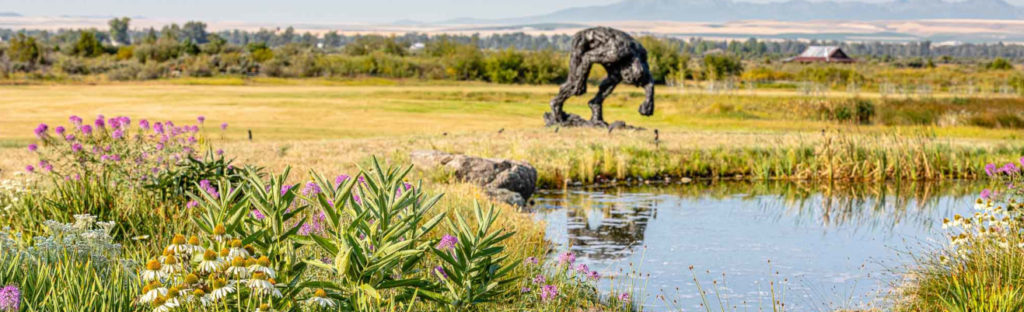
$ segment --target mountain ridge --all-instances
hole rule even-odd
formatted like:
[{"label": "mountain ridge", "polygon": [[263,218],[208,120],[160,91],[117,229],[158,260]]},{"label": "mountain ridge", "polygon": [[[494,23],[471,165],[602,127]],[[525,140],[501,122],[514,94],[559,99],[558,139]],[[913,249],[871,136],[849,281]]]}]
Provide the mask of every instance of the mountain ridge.
[{"label": "mountain ridge", "polygon": [[606,5],[576,7],[559,10],[546,14],[514,18],[490,20],[466,18],[449,20],[448,22],[546,23],[555,22],[586,22],[640,20],[689,21],[700,22],[718,22],[744,20],[769,20],[792,21],[823,20],[908,20],[931,19],[1024,19],[1024,9],[1002,0],[971,0],[952,2],[940,0],[896,0],[885,2],[866,2],[832,1],[812,2],[804,0],[791,0],[783,2],[755,3],[729,0],[624,0],[619,2]]}]

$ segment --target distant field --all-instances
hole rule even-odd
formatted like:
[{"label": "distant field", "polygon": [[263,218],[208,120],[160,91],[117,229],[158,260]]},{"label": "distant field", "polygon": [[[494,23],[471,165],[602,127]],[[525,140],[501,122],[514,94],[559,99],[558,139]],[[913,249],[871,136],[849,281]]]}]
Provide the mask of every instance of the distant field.
[{"label": "distant field", "polygon": [[[606,118],[646,127],[648,131],[608,133],[604,130],[554,130],[543,126],[542,117],[557,87],[404,81],[255,80],[209,79],[120,84],[0,86],[0,169],[10,170],[23,167],[24,146],[33,139],[32,129],[40,123],[64,126],[72,113],[91,121],[97,114],[130,116],[134,119],[173,120],[177,123],[194,123],[196,116],[205,115],[211,140],[244,160],[277,167],[289,164],[312,168],[346,169],[374,154],[402,159],[410,149],[427,148],[530,160],[547,171],[541,175],[550,183],[566,177],[585,180],[600,176],[713,175],[816,175],[822,168],[816,163],[821,145],[836,138],[860,149],[910,157],[899,153],[929,149],[943,157],[956,154],[953,160],[925,158],[955,175],[978,162],[1019,156],[1019,130],[982,128],[971,126],[912,126],[859,125],[819,119],[821,108],[846,102],[852,95],[839,93],[811,97],[785,91],[736,91],[731,94],[684,93],[664,86],[658,92],[656,115],[646,119],[635,112],[643,97],[638,88],[622,87],[606,103]],[[918,112],[885,113],[915,103],[884,106],[875,93],[860,96],[877,100],[879,118],[921,118]],[[588,117],[587,96],[573,98],[567,105],[568,111]],[[1019,96],[982,104],[986,110],[1019,107]],[[758,167],[757,158],[785,161],[771,167]],[[659,141],[655,144],[652,129],[660,129]],[[255,143],[247,143],[247,131],[252,130]],[[230,125],[225,133],[218,128],[223,121]]]}]

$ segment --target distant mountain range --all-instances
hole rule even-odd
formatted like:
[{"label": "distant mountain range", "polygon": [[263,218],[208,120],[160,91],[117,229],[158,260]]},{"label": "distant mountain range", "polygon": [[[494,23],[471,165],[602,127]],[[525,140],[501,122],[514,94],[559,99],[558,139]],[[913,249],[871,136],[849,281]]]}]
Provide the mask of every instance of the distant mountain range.
[{"label": "distant mountain range", "polygon": [[542,15],[498,20],[459,19],[448,21],[454,23],[534,23],[642,20],[690,21],[713,22],[760,19],[790,21],[823,20],[908,20],[931,19],[1024,19],[1024,9],[1001,0],[968,0],[953,2],[938,0],[898,0],[887,2],[853,2],[790,0],[785,2],[755,3],[730,0],[625,0],[607,5],[569,8]]},{"label": "distant mountain range", "polygon": [[0,12],[0,17],[18,17],[22,16],[21,14],[13,12]]}]

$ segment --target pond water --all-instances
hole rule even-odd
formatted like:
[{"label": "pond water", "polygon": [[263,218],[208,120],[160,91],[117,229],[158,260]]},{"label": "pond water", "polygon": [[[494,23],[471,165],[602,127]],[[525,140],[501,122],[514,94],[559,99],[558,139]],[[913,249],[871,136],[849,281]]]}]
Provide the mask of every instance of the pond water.
[{"label": "pond water", "polygon": [[[649,311],[704,311],[695,276],[715,311],[723,304],[730,311],[770,309],[771,285],[776,285],[775,296],[781,296],[789,311],[811,311],[884,306],[884,298],[900,276],[900,268],[910,263],[907,251],[929,250],[944,243],[940,221],[957,213],[970,213],[975,196],[982,186],[965,183],[924,184],[865,184],[838,186],[809,185],[789,183],[707,183],[696,184],[545,191],[536,197],[537,218],[547,222],[548,239],[561,251],[570,250],[577,254],[577,259],[603,275],[598,287],[608,292],[622,290],[632,279]],[[630,272],[638,272],[644,279],[636,280]]]}]

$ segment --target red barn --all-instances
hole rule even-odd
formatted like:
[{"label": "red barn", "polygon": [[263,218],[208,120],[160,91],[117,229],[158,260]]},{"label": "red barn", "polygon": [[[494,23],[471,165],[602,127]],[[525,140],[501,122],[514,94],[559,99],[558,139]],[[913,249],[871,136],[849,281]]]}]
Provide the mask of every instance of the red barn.
[{"label": "red barn", "polygon": [[805,51],[797,56],[785,60],[788,62],[797,62],[806,63],[815,62],[838,63],[852,63],[856,61],[851,58],[838,47],[836,46],[809,46]]}]

